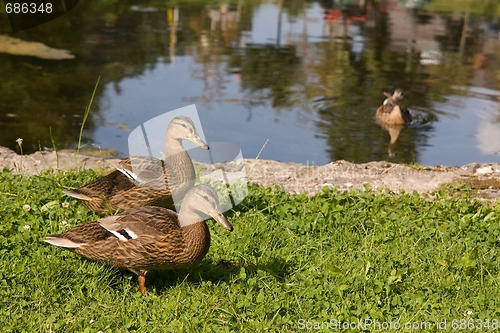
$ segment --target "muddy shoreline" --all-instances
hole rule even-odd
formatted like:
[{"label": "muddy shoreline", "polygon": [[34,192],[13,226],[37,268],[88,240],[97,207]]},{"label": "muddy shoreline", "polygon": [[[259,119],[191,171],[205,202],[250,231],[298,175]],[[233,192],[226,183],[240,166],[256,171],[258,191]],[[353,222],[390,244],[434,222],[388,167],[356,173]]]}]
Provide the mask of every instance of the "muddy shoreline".
[{"label": "muddy shoreline", "polygon": [[[322,166],[308,166],[296,163],[265,160],[245,159],[244,163],[247,176],[250,181],[265,186],[269,186],[275,184],[281,186],[289,193],[300,193],[305,192],[313,194],[325,187],[336,187],[341,190],[364,189],[367,184],[373,189],[384,188],[398,192],[402,190],[408,192],[431,193],[448,184],[463,184],[470,185],[480,199],[494,202],[500,199],[500,163],[471,163],[460,167],[446,166],[412,166],[387,162],[373,162],[361,164],[356,164],[345,161],[335,161]],[[33,175],[49,169],[69,170],[74,169],[106,169],[111,168],[109,161],[105,158],[82,155],[78,155],[74,152],[65,152],[41,151],[28,155],[20,156],[8,148],[0,147],[0,169],[8,168],[16,173]],[[225,165],[226,170],[239,167],[235,164],[229,163]],[[211,171],[209,166],[206,171]]]}]

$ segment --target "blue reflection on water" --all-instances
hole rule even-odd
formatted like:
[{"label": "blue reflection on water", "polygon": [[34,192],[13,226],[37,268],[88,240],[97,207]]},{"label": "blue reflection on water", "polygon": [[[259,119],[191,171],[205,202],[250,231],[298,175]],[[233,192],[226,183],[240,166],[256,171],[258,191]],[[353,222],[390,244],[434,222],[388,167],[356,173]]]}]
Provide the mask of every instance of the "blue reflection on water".
[{"label": "blue reflection on water", "polygon": [[[251,103],[252,95],[244,91],[238,69],[229,69],[229,60],[222,55],[222,61],[212,65],[222,67],[223,77],[218,81],[209,76],[200,79],[199,73],[207,72],[206,64],[202,64],[193,56],[176,56],[175,59],[164,57],[160,58],[153,69],[145,71],[140,77],[126,78],[118,83],[108,84],[101,100],[103,124],[94,134],[95,141],[100,146],[117,149],[124,155],[127,151],[127,130],[115,124],[125,123],[130,129],[157,115],[192,103],[196,103],[208,141],[231,141],[241,146],[244,156],[250,158],[256,157],[266,141],[270,140],[259,158],[322,165],[332,160],[325,134],[318,129],[317,123],[324,122],[306,95],[302,95],[302,103],[286,109],[271,108],[269,103]],[[446,95],[444,101],[429,101],[428,105],[421,105],[419,100],[410,100],[409,105],[418,113],[432,112],[439,115],[425,134],[425,141],[417,149],[418,153],[415,162],[432,165],[441,164],[461,165],[470,162],[491,162],[500,161],[500,151],[498,147],[500,128],[499,92],[467,87],[455,88],[456,94]],[[314,2],[306,11],[304,16],[290,18],[286,13],[282,13],[281,35],[278,37],[279,26],[268,22],[276,22],[280,11],[275,4],[261,4],[253,14],[251,31],[242,32],[249,43],[260,44],[295,44],[304,63],[314,62],[309,43],[325,39],[328,34],[346,34],[350,39],[350,51],[358,62],[362,58],[368,38],[355,22],[342,31],[344,27],[340,25],[330,27],[333,31],[325,31],[322,8]],[[429,62],[426,48],[422,54],[421,64],[432,66],[446,60],[440,52],[439,60]],[[411,136],[422,127],[418,123],[411,125]],[[366,135],[368,139],[366,145],[375,144],[366,133],[352,133],[353,136]],[[387,159],[386,147],[381,147],[380,159]],[[412,47],[413,43],[403,42],[400,46],[396,40],[395,47]],[[325,87],[325,99],[329,99],[328,90],[336,87]],[[373,124],[372,132],[384,131]],[[297,91],[303,94],[304,87],[298,85]],[[411,60],[411,54],[403,55]],[[372,112],[378,105],[373,103]],[[380,92],[380,103],[384,100]],[[416,47],[423,45],[417,41]],[[351,76],[345,80],[354,80]],[[309,76],[308,80],[315,80]]]}]

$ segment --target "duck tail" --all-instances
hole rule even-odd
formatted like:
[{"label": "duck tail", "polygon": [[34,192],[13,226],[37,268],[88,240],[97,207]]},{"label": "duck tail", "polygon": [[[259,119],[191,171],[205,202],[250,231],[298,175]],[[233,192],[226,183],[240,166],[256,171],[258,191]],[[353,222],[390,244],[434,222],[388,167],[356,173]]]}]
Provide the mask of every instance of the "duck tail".
[{"label": "duck tail", "polygon": [[85,245],[85,243],[77,243],[61,236],[62,235],[53,235],[49,236],[46,236],[44,240],[46,242],[53,245],[66,248],[71,249],[77,248],[83,245]]}]

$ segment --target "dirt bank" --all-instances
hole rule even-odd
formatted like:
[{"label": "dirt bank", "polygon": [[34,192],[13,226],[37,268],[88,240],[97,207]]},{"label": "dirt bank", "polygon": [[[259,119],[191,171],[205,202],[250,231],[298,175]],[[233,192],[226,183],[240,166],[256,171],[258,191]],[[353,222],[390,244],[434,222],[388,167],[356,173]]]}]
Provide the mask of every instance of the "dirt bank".
[{"label": "dirt bank", "polygon": [[[409,192],[430,193],[447,184],[466,184],[471,186],[480,198],[491,201],[500,200],[500,163],[473,163],[460,167],[441,166],[433,167],[412,166],[383,162],[373,162],[362,164],[355,164],[344,161],[337,161],[321,166],[307,166],[295,163],[262,160],[244,159],[246,172],[250,181],[264,186],[275,184],[282,186],[286,191],[293,193],[307,192],[312,194],[326,186],[338,188],[342,190],[361,189],[367,184],[373,189],[380,188],[386,188],[396,191],[402,190]],[[61,152],[41,151],[28,155],[20,156],[8,148],[0,147],[0,168],[9,168],[15,172],[27,174],[35,174],[48,169],[58,169],[63,170],[87,168],[109,168],[110,164],[103,158],[81,155],[70,152]],[[224,166],[226,170],[238,169],[238,164],[229,163]]]}]

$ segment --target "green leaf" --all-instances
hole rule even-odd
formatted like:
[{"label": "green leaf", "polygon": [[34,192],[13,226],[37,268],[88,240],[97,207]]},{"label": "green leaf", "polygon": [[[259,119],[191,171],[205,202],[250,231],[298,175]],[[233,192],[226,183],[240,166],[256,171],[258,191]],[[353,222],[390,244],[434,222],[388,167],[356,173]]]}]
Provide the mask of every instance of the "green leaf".
[{"label": "green leaf", "polygon": [[59,200],[52,200],[41,207],[40,210],[41,212],[45,212],[53,210],[57,208],[59,208]]}]

